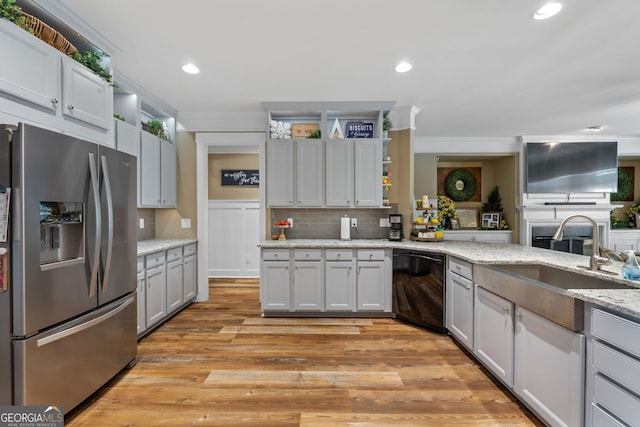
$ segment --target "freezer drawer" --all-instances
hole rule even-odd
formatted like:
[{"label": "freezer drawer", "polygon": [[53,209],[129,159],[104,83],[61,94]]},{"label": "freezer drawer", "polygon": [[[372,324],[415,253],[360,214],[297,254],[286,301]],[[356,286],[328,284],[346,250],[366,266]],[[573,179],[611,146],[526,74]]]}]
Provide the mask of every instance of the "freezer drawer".
[{"label": "freezer drawer", "polygon": [[49,331],[24,340],[15,340],[14,345],[15,376],[14,405],[52,405],[63,406],[65,414],[97,390],[135,358],[137,344],[136,321],[136,302],[134,293],[114,302],[80,318]]}]

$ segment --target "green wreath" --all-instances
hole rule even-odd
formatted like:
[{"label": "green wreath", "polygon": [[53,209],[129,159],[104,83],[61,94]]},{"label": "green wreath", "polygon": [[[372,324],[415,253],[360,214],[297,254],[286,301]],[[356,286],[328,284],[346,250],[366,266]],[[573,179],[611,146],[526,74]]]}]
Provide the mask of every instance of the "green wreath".
[{"label": "green wreath", "polygon": [[622,201],[626,200],[633,190],[633,182],[630,175],[622,169],[618,167],[618,192],[611,193],[610,197],[611,201]]},{"label": "green wreath", "polygon": [[445,179],[444,185],[445,187],[445,191],[450,198],[454,201],[466,201],[472,198],[476,192],[477,188],[477,181],[474,175],[466,169],[456,169],[449,173]]}]

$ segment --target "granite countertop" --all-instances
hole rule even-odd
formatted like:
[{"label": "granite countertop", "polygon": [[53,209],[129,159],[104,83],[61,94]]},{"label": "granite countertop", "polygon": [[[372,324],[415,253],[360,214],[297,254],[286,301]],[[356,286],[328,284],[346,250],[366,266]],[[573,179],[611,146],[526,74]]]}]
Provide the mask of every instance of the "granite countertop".
[{"label": "granite countertop", "polygon": [[602,267],[603,270],[614,274],[609,274],[578,268],[589,264],[589,257],[585,256],[514,244],[487,243],[455,241],[427,242],[404,241],[374,240],[359,239],[347,241],[332,239],[292,239],[284,241],[266,240],[259,245],[263,248],[386,248],[412,249],[438,252],[458,257],[473,263],[496,264],[538,263],[552,266],[628,285],[628,289],[572,289],[563,292],[580,299],[640,318],[640,282],[624,279],[620,273],[623,263],[614,261]]},{"label": "granite countertop", "polygon": [[197,239],[148,239],[150,240],[137,241],[137,256],[143,256],[152,253],[156,252],[197,242]]}]

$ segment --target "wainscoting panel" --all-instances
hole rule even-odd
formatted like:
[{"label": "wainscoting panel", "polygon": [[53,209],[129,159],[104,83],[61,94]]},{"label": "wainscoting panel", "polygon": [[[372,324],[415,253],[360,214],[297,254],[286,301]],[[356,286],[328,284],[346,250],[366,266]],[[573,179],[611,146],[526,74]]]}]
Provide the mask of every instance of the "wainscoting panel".
[{"label": "wainscoting panel", "polygon": [[259,277],[259,250],[258,245],[260,241],[259,228],[259,203],[255,201],[221,200],[209,200],[209,214],[208,218],[209,228],[208,245],[209,249],[208,272],[208,277]]}]

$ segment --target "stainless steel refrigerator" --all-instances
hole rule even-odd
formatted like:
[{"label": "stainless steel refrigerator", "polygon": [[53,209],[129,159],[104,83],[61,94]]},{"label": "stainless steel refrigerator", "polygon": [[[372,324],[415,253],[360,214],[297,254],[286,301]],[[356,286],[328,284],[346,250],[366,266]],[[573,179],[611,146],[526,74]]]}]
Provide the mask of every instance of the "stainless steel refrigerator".
[{"label": "stainless steel refrigerator", "polygon": [[17,129],[0,125],[0,405],[62,405],[66,413],[92,394],[124,368],[135,361],[137,344],[136,327],[136,158],[109,148],[30,125],[20,124]]}]

